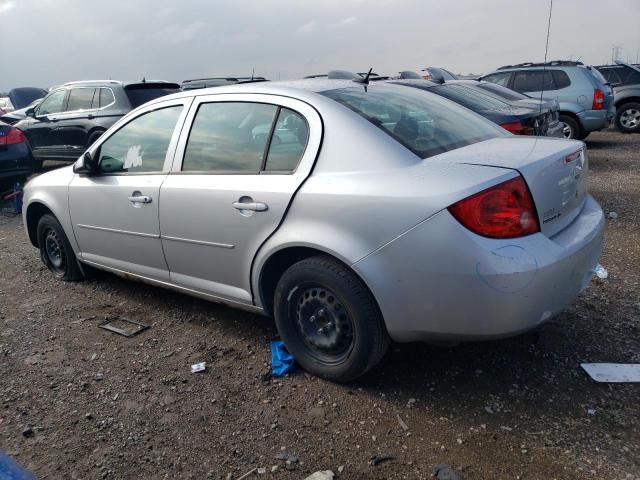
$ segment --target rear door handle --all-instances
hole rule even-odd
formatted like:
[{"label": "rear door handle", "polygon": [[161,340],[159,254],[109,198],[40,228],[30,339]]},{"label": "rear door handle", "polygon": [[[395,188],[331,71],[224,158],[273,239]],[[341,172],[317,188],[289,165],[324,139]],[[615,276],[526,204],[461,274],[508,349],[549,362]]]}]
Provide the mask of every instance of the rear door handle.
[{"label": "rear door handle", "polygon": [[248,210],[260,212],[267,211],[268,209],[268,204],[261,202],[248,202],[246,203],[237,201],[232,203],[233,207],[239,210]]},{"label": "rear door handle", "polygon": [[150,203],[153,201],[152,200],[150,196],[142,195],[132,195],[134,196],[129,196],[128,199],[131,203]]}]

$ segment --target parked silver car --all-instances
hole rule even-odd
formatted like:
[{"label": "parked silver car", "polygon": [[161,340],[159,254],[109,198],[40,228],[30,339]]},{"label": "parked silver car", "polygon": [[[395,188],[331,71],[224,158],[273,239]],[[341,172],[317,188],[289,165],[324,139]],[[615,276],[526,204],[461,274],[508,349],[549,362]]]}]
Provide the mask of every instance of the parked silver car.
[{"label": "parked silver car", "polygon": [[74,165],[35,177],[24,189],[24,222],[28,236],[55,277],[74,281],[96,268],[275,317],[277,328],[288,349],[306,370],[335,381],[349,381],[369,370],[381,359],[390,341],[462,341],[510,336],[535,327],[564,309],[589,282],[601,251],[604,214],[587,191],[588,162],[582,142],[534,137],[516,137],[474,113],[443,98],[411,88],[386,84],[361,85],[350,81],[307,80],[298,82],[250,84],[184,92],[152,101],[120,119]]}]

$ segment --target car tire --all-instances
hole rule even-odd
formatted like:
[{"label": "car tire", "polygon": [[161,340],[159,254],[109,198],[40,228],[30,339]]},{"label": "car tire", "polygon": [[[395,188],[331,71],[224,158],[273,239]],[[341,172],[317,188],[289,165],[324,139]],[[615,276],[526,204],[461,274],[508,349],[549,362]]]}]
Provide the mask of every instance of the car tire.
[{"label": "car tire", "polygon": [[583,140],[587,138],[589,136],[590,132],[586,132],[582,129],[581,129],[578,136],[574,137],[578,140]]},{"label": "car tire", "polygon": [[640,103],[634,102],[630,102],[619,106],[616,111],[615,122],[616,128],[623,133],[636,133],[640,132]]},{"label": "car tire", "polygon": [[281,337],[289,351],[303,368],[313,374],[334,382],[349,382],[369,371],[382,359],[390,343],[381,312],[374,298],[362,281],[343,264],[327,256],[315,256],[300,261],[286,270],[278,282],[274,297],[275,322]]},{"label": "car tire", "polygon": [[56,278],[66,281],[74,281],[81,280],[83,277],[78,265],[75,254],[62,227],[58,221],[53,215],[45,214],[40,218],[37,228],[37,237],[41,258],[43,262]]},{"label": "car tire", "polygon": [[560,115],[559,118],[560,123],[563,125],[563,134],[564,138],[570,139],[574,139],[578,138],[581,134],[581,129],[577,121],[573,117],[566,115]]},{"label": "car tire", "polygon": [[88,140],[87,148],[91,147],[91,146],[104,132],[104,130],[96,130],[89,135]]}]

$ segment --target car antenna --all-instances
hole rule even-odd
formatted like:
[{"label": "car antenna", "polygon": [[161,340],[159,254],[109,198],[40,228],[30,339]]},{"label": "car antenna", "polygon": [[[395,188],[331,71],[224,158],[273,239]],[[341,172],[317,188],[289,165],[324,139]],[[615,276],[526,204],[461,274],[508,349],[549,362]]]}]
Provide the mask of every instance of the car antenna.
[{"label": "car antenna", "polygon": [[550,0],[550,4],[549,11],[547,32],[546,41],[544,60],[543,72],[541,90],[540,94],[539,115],[543,114],[542,113],[542,103],[543,99],[544,89],[546,74],[547,60],[549,40],[551,21],[552,16],[553,0]]},{"label": "car antenna", "polygon": [[364,84],[365,92],[367,92],[367,85],[368,87],[370,81],[369,79],[371,75],[373,68],[370,68],[366,75],[362,78],[359,78],[353,79],[353,82]]},{"label": "car antenna", "polygon": [[142,83],[146,83],[146,77],[143,76],[143,78],[141,82]]},{"label": "car antenna", "polygon": [[254,77],[255,67],[252,68],[251,81],[255,80],[254,79]]}]

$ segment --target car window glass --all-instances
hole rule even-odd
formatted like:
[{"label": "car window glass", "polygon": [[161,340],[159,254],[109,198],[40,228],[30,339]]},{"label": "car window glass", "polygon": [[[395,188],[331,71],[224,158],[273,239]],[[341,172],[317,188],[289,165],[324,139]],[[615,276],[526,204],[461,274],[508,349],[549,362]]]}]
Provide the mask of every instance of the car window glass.
[{"label": "car window glass", "polygon": [[363,88],[353,87],[325,91],[321,93],[355,112],[379,128],[421,158],[427,158],[451,150],[489,139],[511,135],[507,131],[478,115],[461,106],[451,102],[437,95],[427,94],[418,88],[390,85],[370,86],[366,92]]},{"label": "car window glass", "polygon": [[[554,89],[558,90],[571,86],[571,81],[567,73],[561,70],[550,70],[553,79]],[[604,77],[600,79],[604,82]]]},{"label": "car window glass", "polygon": [[185,151],[182,170],[210,172],[216,171],[233,172],[258,172],[261,168],[266,145],[277,108],[273,105],[256,103],[232,102],[204,103],[199,107],[190,132]]},{"label": "car window glass", "polygon": [[66,111],[86,110],[92,108],[93,99],[96,88],[74,88],[70,90],[69,95],[68,105]]},{"label": "car window glass", "polygon": [[279,113],[269,148],[265,169],[267,171],[294,171],[305,150],[309,135],[309,129],[306,120],[299,114],[291,110],[282,107]]},{"label": "car window glass", "polygon": [[61,112],[64,107],[64,102],[66,94],[66,90],[62,90],[53,93],[46,97],[43,101],[38,108],[38,115],[44,115],[51,114]]},{"label": "car window glass", "polygon": [[546,91],[556,89],[551,72],[550,71],[536,70],[532,70],[519,71],[515,72],[515,76],[513,84],[513,89],[519,92],[537,92],[543,89]]},{"label": "car window glass", "polygon": [[480,110],[490,110],[503,109],[509,107],[509,104],[476,89],[466,87],[461,85],[453,84],[445,84],[430,89],[434,92],[451,100],[475,111]]},{"label": "car window glass", "polygon": [[530,98],[530,97],[515,91],[503,86],[493,83],[481,81],[476,83],[475,86],[491,93],[499,96],[507,100],[512,101],[521,100]]},{"label": "car window glass", "polygon": [[115,100],[113,93],[110,88],[99,88],[94,97],[94,104],[95,108],[102,108],[112,104]]},{"label": "car window glass", "polygon": [[501,73],[497,73],[489,75],[481,79],[483,80],[500,85],[505,86],[507,86],[509,80],[510,74],[510,72],[505,72]]},{"label": "car window glass", "polygon": [[171,86],[161,87],[146,86],[143,84],[136,84],[125,87],[125,93],[131,105],[131,108],[134,109],[143,104],[160,97],[179,92],[180,88]]},{"label": "car window glass", "polygon": [[163,170],[166,154],[178,119],[183,107],[179,106],[172,106],[153,111],[140,116],[129,122],[105,141],[99,148],[99,168],[101,173],[146,172],[159,172]]}]

